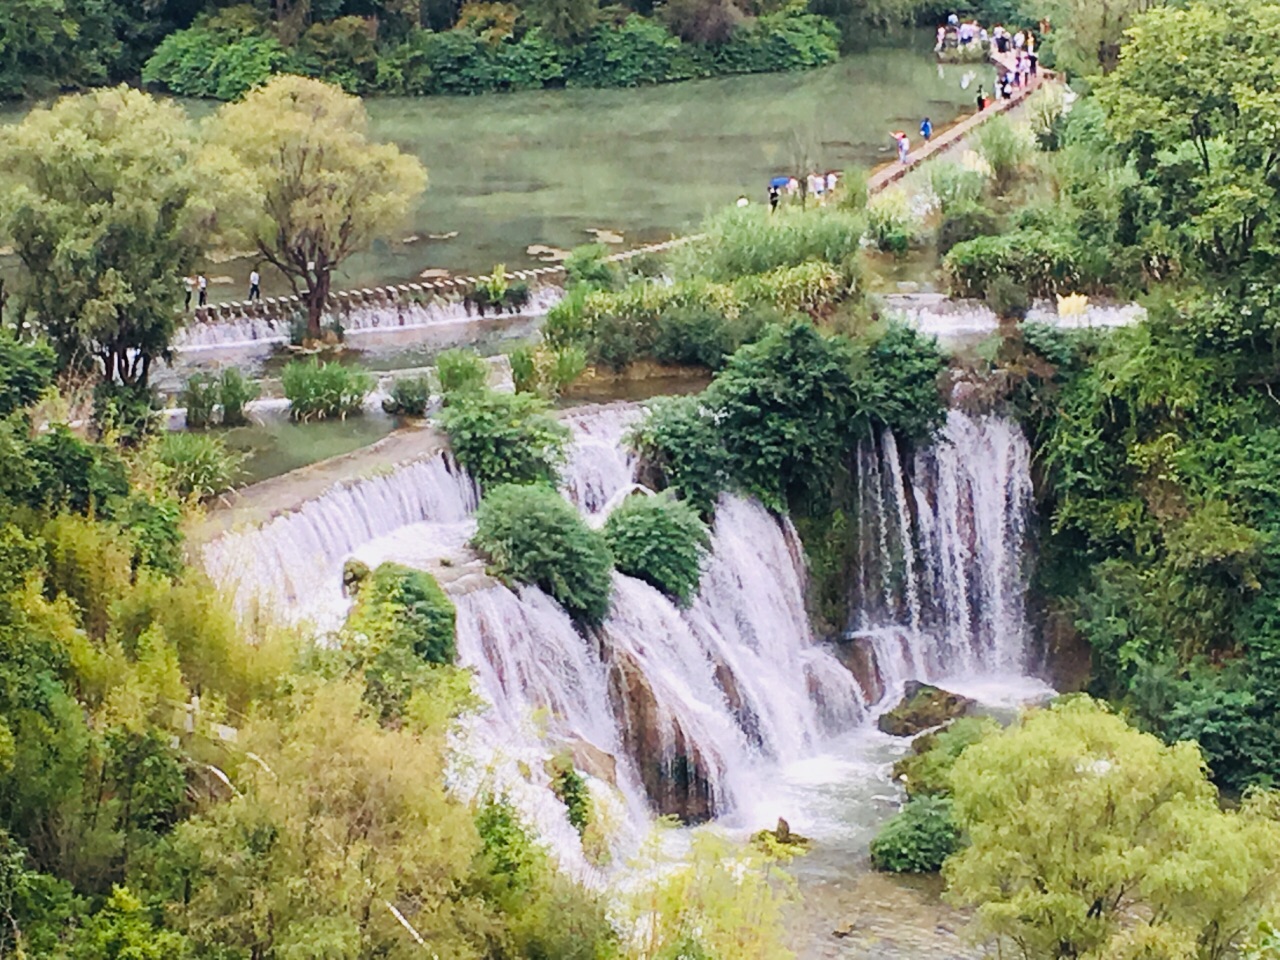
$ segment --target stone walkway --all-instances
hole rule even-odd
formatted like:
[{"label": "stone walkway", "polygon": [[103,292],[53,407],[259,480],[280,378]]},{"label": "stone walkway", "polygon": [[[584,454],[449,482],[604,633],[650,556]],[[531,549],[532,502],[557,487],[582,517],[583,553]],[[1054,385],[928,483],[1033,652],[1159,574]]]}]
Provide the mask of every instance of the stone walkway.
[{"label": "stone walkway", "polygon": [[[911,150],[907,164],[901,164],[895,160],[876,169],[868,179],[868,194],[873,195],[898,182],[912,170],[929,160],[961,143],[982,124],[997,115],[1008,112],[1022,103],[1044,82],[1056,82],[1056,75],[1049,71],[1041,71],[1027,87],[1018,87],[1010,100],[996,100],[984,110],[973,114],[951,125],[933,137],[930,142]],[[1013,70],[1013,55],[993,52],[991,58],[995,65],[1003,71]]]}]

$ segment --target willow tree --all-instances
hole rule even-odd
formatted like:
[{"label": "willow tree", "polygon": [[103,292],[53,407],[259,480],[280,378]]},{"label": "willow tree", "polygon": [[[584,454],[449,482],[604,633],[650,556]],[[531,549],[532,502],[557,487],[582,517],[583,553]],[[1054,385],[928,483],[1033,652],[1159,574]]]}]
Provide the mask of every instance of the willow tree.
[{"label": "willow tree", "polygon": [[122,87],[62,98],[47,109],[35,109],[19,124],[0,128],[0,233],[12,243],[22,265],[16,300],[17,319],[45,330],[54,344],[65,367],[100,361],[107,379],[144,387],[154,359],[167,355],[177,319],[182,276],[189,272],[202,246],[200,226],[206,199],[194,130],[180,106]]},{"label": "willow tree", "polygon": [[306,78],[285,74],[218,111],[208,129],[208,146],[230,179],[229,199],[219,212],[219,228],[234,247],[249,247],[282,272],[308,309],[308,336],[318,338],[334,269],[403,220],[412,201],[426,188],[426,172],[417,159],[402,153],[396,145],[371,142],[368,136],[368,118],[361,101],[333,86]]}]

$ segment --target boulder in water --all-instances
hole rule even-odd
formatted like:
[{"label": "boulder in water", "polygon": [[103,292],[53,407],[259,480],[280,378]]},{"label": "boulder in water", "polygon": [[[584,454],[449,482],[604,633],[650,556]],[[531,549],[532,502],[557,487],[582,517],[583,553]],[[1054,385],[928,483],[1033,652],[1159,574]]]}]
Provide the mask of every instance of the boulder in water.
[{"label": "boulder in water", "polygon": [[779,817],[776,828],[772,830],[760,830],[751,837],[756,844],[762,844],[767,838],[777,844],[788,847],[807,849],[813,842],[808,838],[792,832],[786,819]]},{"label": "boulder in water", "polygon": [[894,736],[911,737],[931,728],[939,726],[967,713],[975,702],[971,699],[935,686],[909,680],[905,687],[903,697],[893,709],[880,716],[877,722],[881,731]]},{"label": "boulder in water", "polygon": [[850,672],[862,691],[866,704],[876,704],[885,696],[886,688],[874,646],[870,639],[864,636],[854,636],[840,641],[834,645],[834,653],[839,662]]},{"label": "boulder in water", "polygon": [[617,716],[624,747],[632,759],[651,803],[659,814],[676,817],[687,823],[704,822],[716,814],[706,763],[697,746],[681,726],[679,720],[663,707],[643,671],[629,654],[615,649],[611,654],[609,673],[610,696]]}]

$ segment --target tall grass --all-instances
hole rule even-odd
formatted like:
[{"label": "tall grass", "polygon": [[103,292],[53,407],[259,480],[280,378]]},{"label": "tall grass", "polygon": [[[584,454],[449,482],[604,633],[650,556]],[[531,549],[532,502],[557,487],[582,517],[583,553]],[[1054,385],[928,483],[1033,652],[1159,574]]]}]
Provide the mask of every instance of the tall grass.
[{"label": "tall grass", "polygon": [[336,363],[323,363],[314,358],[308,361],[291,361],[281,374],[284,391],[290,403],[290,412],[294,419],[303,420],[341,418],[362,411],[364,401],[375,385],[374,377],[369,371]]},{"label": "tall grass", "polygon": [[1008,117],[1002,115],[989,121],[982,126],[976,136],[977,152],[991,171],[992,179],[997,190],[1003,192],[1011,186],[1021,172],[1029,166],[1035,153],[1034,141],[1028,129],[1011,121]]},{"label": "tall grass", "polygon": [[705,239],[684,248],[674,259],[676,276],[689,278],[697,276],[716,282],[729,282],[743,276],[758,274],[811,261],[823,261],[837,265],[858,252],[866,221],[857,213],[831,206],[807,211],[783,208],[771,213],[765,206],[728,209],[709,218],[701,227]]},{"label": "tall grass", "polygon": [[154,442],[149,453],[159,467],[159,473],[164,483],[179,497],[205,500],[230,488],[239,472],[244,456],[227,448],[223,440],[216,435],[185,432],[171,432],[158,437]]}]

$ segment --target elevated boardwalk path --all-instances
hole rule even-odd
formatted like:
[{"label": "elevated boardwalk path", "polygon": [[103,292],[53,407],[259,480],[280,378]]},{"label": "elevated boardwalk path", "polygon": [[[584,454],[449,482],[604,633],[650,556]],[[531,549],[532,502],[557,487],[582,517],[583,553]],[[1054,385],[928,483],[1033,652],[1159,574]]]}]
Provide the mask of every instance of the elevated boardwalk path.
[{"label": "elevated boardwalk path", "polygon": [[[1056,73],[1042,70],[1026,87],[1018,87],[1010,100],[995,100],[986,109],[963,118],[938,132],[929,143],[916,142],[906,165],[893,161],[873,169],[868,180],[868,195],[872,196],[899,182],[910,172],[926,162],[964,142],[983,123],[1016,107],[1044,82],[1056,82]],[[342,313],[355,308],[421,303],[437,300],[456,301],[492,279],[487,274],[365,288],[335,291],[329,298],[329,309]],[[256,301],[228,301],[195,308],[190,312],[194,322],[212,324],[229,321],[254,319],[284,321],[303,309],[300,297],[293,295],[284,297],[269,297]],[[645,255],[659,253],[699,239],[702,235],[690,235],[618,252],[605,258],[607,262],[621,262]],[[507,273],[508,281],[528,283],[532,286],[552,282],[564,273],[562,264],[550,264],[536,268]],[[1013,70],[1014,56],[990,51],[990,61],[1002,71]]]}]

